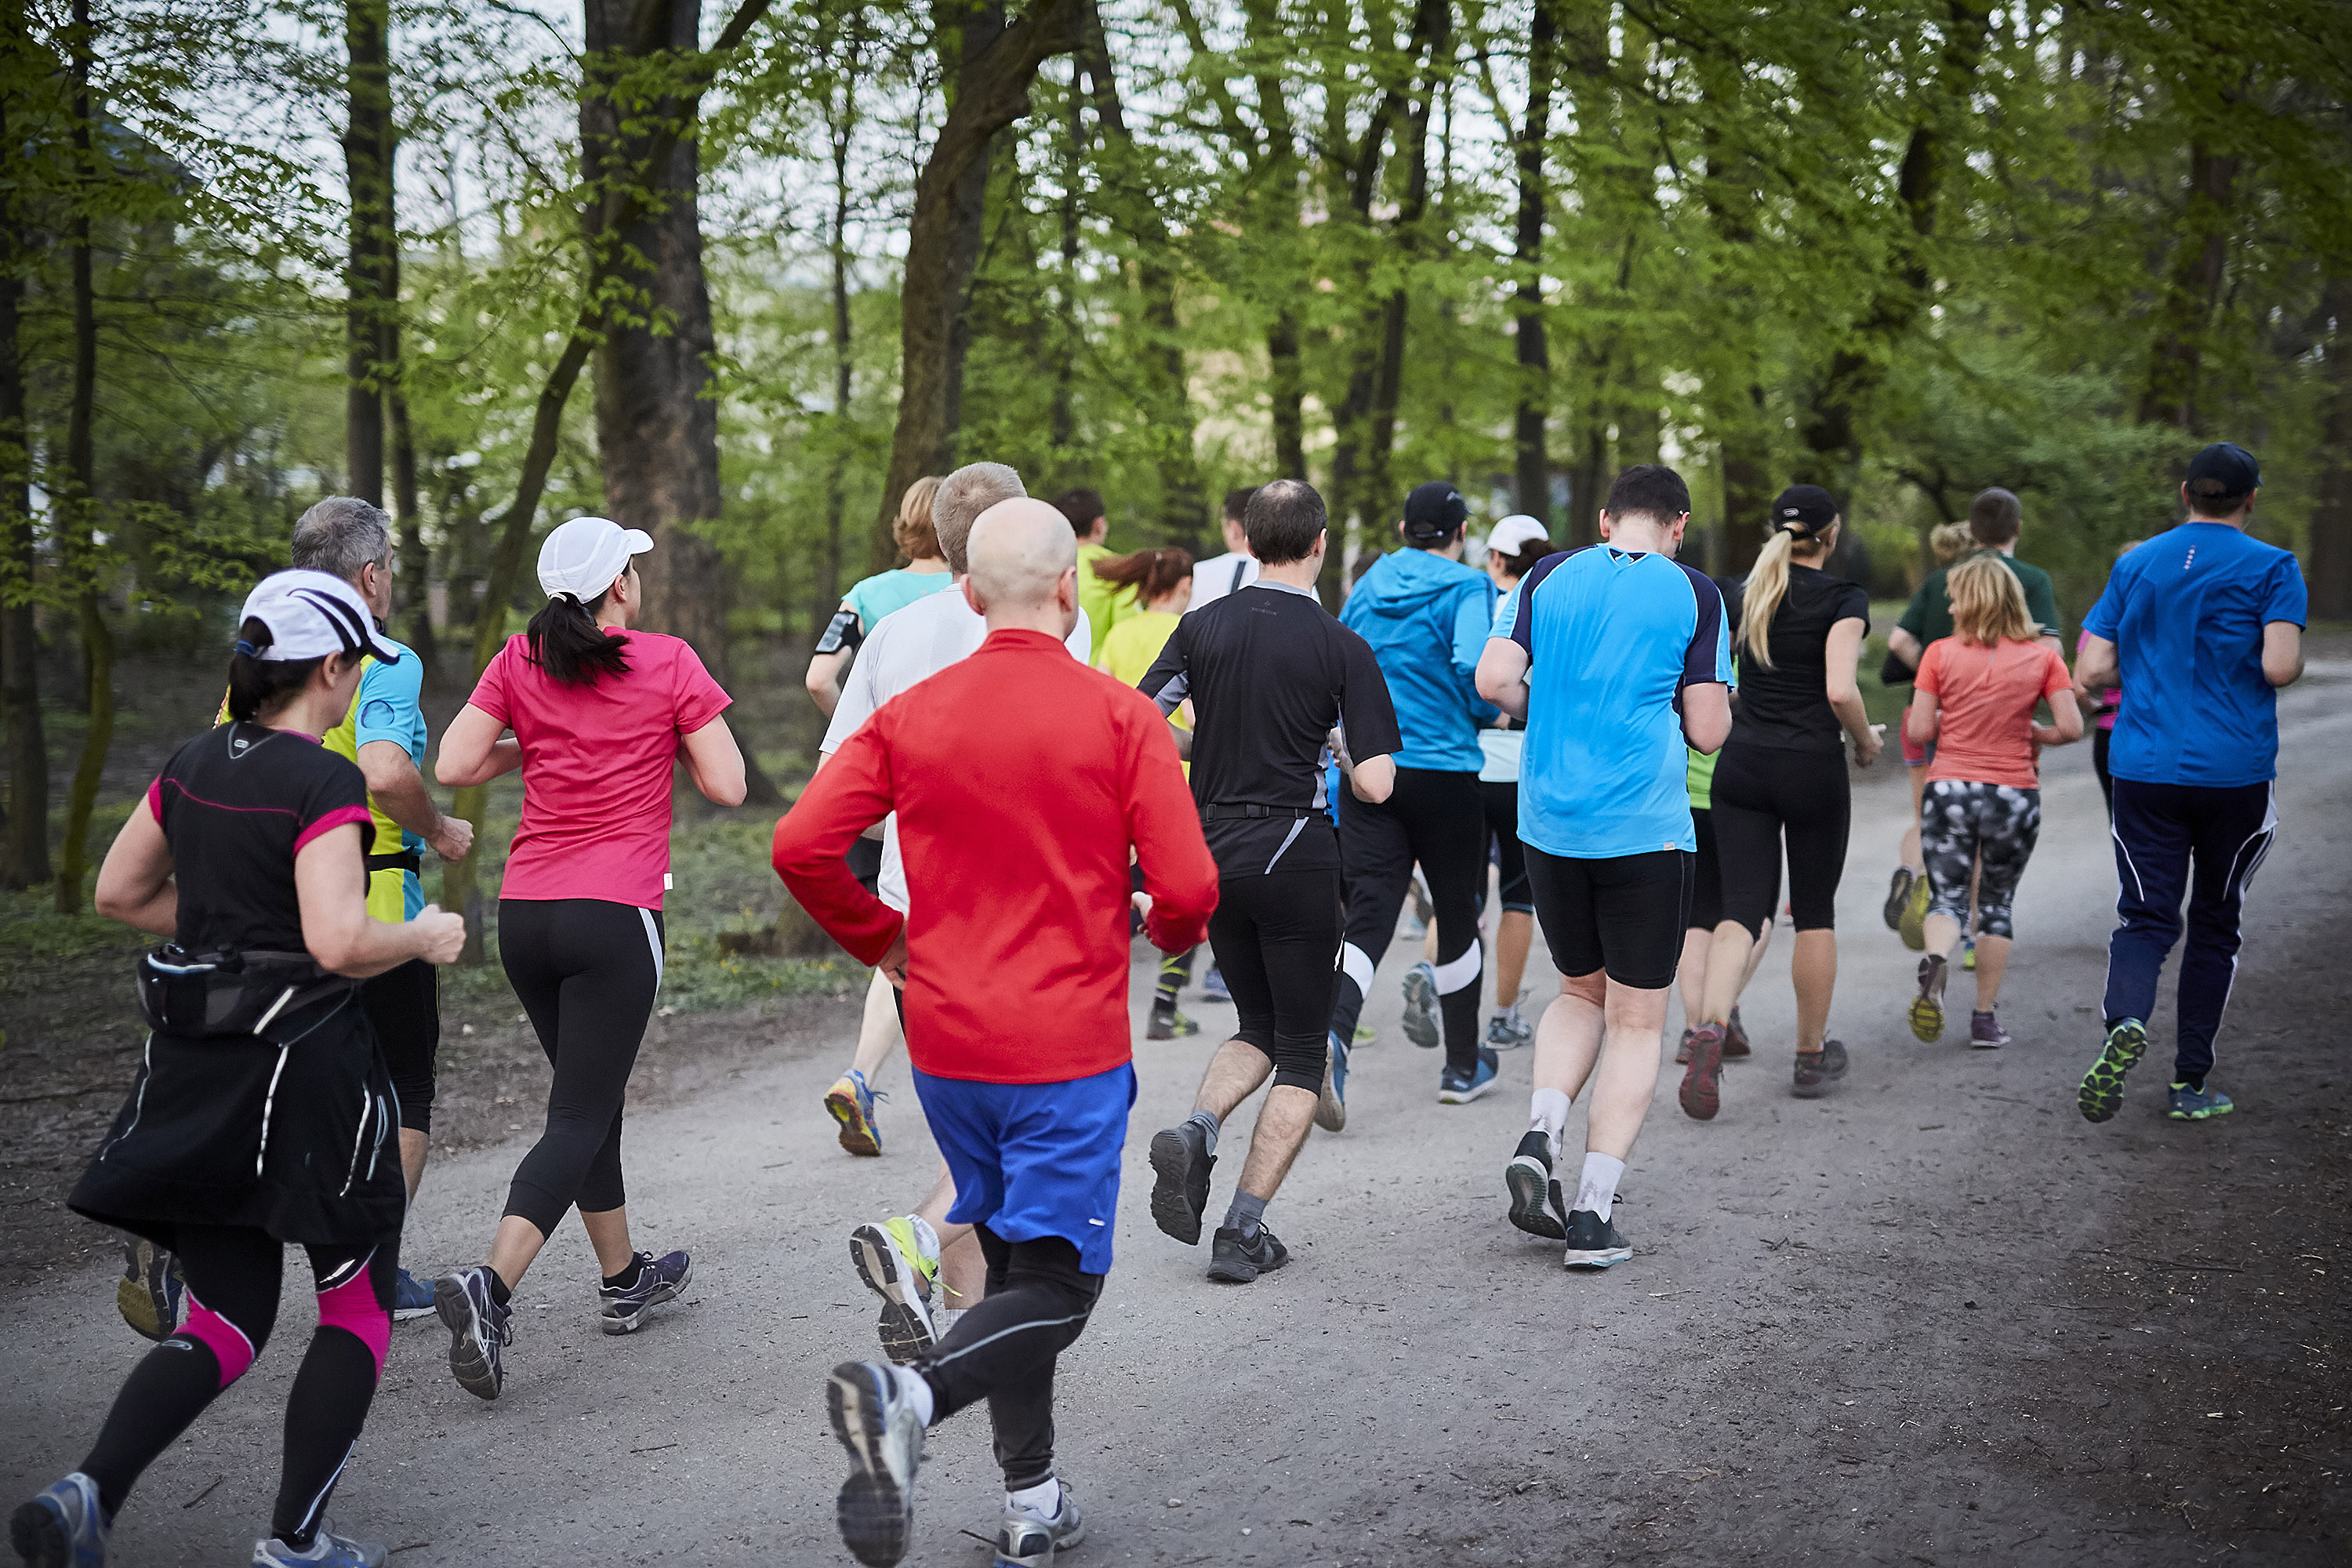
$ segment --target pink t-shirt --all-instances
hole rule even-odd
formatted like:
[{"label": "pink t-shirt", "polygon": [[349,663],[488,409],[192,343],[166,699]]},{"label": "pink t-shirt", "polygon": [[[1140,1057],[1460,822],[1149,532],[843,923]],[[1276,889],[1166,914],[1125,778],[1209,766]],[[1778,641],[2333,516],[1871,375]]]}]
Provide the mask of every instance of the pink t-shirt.
[{"label": "pink t-shirt", "polygon": [[683,737],[707,724],[731,703],[687,642],[674,637],[634,631],[626,633],[628,672],[585,686],[560,684],[530,661],[527,637],[512,636],[487,667],[469,703],[512,731],[521,748],[525,797],[520,824],[505,869],[501,898],[529,900],[590,899],[660,910],[669,861],[673,768]]},{"label": "pink t-shirt", "polygon": [[1938,700],[1937,753],[1929,763],[1926,780],[1975,782],[2027,789],[2039,788],[2037,756],[2031,728],[2037,702],[2071,688],[2071,679],[2061,656],[2042,643],[2006,639],[1992,647],[1967,643],[1955,635],[1928,645],[1915,679],[1915,689]]}]

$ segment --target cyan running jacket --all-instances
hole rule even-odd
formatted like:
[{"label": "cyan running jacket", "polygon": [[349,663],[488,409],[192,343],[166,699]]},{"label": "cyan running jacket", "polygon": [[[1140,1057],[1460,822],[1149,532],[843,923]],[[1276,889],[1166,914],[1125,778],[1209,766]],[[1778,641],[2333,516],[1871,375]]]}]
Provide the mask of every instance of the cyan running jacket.
[{"label": "cyan running jacket", "polygon": [[1385,679],[1404,743],[1394,758],[1398,767],[1476,772],[1485,761],[1476,732],[1500,711],[1476,695],[1474,675],[1495,616],[1496,591],[1485,573],[1431,551],[1405,548],[1384,555],[1359,580],[1338,618],[1370,644]]}]

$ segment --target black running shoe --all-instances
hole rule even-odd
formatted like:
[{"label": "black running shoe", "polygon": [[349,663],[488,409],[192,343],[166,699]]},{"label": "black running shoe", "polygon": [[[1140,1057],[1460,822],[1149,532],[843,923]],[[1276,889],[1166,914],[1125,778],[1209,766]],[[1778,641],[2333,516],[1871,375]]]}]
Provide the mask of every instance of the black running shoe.
[{"label": "black running shoe", "polygon": [[1832,1039],[1824,1041],[1820,1053],[1796,1053],[1791,1093],[1798,1098],[1819,1098],[1828,1093],[1830,1085],[1845,1076],[1848,1067],[1848,1054],[1842,1042]]},{"label": "black running shoe", "polygon": [[1264,1274],[1284,1267],[1289,1259],[1287,1250],[1268,1228],[1260,1224],[1255,1235],[1245,1242],[1237,1227],[1218,1227],[1213,1240],[1213,1259],[1207,1271],[1210,1279],[1229,1283],[1249,1283]]},{"label": "black running shoe", "polygon": [[1531,1130],[1524,1135],[1504,1174],[1510,1199],[1507,1217],[1516,1227],[1528,1234],[1556,1241],[1565,1239],[1564,1207],[1559,1184],[1553,1178],[1549,1138],[1539,1130]]},{"label": "black running shoe", "polygon": [[639,1328],[653,1307],[677,1300],[690,1282],[690,1258],[685,1251],[674,1251],[657,1258],[650,1253],[637,1253],[638,1277],[635,1282],[624,1288],[600,1285],[601,1327],[607,1335],[626,1334]]},{"label": "black running shoe", "polygon": [[492,1270],[486,1265],[470,1267],[437,1279],[435,1286],[436,1313],[452,1336],[448,1364],[464,1389],[485,1401],[498,1399],[503,1387],[502,1349],[511,1342],[510,1307],[498,1305],[491,1291]]},{"label": "black running shoe", "polygon": [[1564,1266],[1572,1268],[1603,1269],[1631,1258],[1632,1250],[1611,1221],[1601,1219],[1595,1210],[1578,1210],[1568,1216]]},{"label": "black running shoe", "polygon": [[1188,1246],[1198,1244],[1209,1195],[1214,1156],[1207,1152],[1205,1133],[1198,1124],[1189,1121],[1156,1133],[1150,1146],[1150,1159],[1156,1176],[1149,1205],[1156,1224],[1167,1235]]},{"label": "black running shoe", "polygon": [[1890,931],[1899,931],[1906,907],[1911,900],[1915,882],[1918,879],[1920,874],[1905,866],[1898,866],[1894,872],[1889,890],[1883,910],[1884,921]]}]

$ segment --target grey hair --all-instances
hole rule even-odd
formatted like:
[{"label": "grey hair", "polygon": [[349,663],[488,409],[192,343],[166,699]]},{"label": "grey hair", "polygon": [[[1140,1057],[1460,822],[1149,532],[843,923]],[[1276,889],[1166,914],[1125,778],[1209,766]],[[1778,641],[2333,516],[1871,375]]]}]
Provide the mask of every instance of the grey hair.
[{"label": "grey hair", "polygon": [[1000,501],[1027,496],[1018,473],[1008,465],[992,462],[977,462],[959,468],[940,483],[930,503],[933,526],[941,552],[952,574],[961,575],[969,572],[967,546],[971,528],[981,514]]},{"label": "grey hair", "polygon": [[388,563],[394,547],[391,520],[382,509],[356,497],[328,497],[311,506],[296,523],[291,541],[291,565],[297,569],[320,571],[354,584],[365,565]]}]

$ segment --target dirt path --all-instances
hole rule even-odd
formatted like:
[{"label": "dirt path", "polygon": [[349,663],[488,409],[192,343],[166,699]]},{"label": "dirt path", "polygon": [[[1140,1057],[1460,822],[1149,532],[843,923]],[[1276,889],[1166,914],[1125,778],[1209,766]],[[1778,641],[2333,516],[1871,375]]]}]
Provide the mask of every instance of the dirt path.
[{"label": "dirt path", "polygon": [[[1393,951],[1368,1014],[1382,1038],[1359,1054],[1348,1133],[1315,1141],[1269,1215],[1297,1260],[1248,1289],[1219,1289],[1144,1214],[1142,1143],[1186,1105],[1208,1045],[1143,1046],[1118,1262],[1094,1326],[1064,1363],[1062,1457],[1094,1524],[1074,1563],[1544,1563],[1607,1561],[2115,1563],[2345,1562],[2348,1548],[2345,1214],[2352,1201],[2352,1075],[2335,1034],[2352,995],[2336,931],[2352,898],[2352,666],[2333,666],[2287,697],[2281,841],[2259,884],[2219,1079],[2245,1109],[2203,1127],[2162,1121],[2160,1068],[2144,1068],[2118,1121],[2090,1128],[2072,1110],[2072,1085],[2090,1053],[2114,873],[2084,752],[2053,756],[2043,844],[2025,881],[2005,1015],[2019,1044],[1997,1055],[1912,1042],[1900,1016],[1912,963],[1875,914],[1904,801],[1891,774],[1858,790],[1837,1030],[1855,1057],[1845,1093],[1818,1103],[1788,1098],[1785,939],[1745,1005],[1760,1057],[1729,1070],[1720,1120],[1688,1123],[1663,1091],[1624,1185],[1632,1264],[1587,1279],[1501,1222],[1500,1168],[1523,1125],[1528,1058],[1507,1056],[1504,1090],[1470,1108],[1434,1104],[1435,1058],[1401,1040]],[[485,1408],[454,1387],[429,1325],[402,1329],[367,1439],[337,1502],[339,1524],[406,1549],[394,1562],[845,1563],[830,1524],[840,1457],[825,1433],[818,1380],[835,1360],[871,1351],[871,1312],[843,1257],[846,1226],[913,1201],[931,1171],[911,1094],[886,1106],[887,1158],[855,1163],[835,1150],[816,1103],[836,1056],[800,1028],[776,1051],[748,1038],[702,1089],[632,1117],[630,1183],[645,1245],[697,1249],[694,1298],[630,1341],[596,1333],[584,1243],[567,1230],[526,1285],[507,1397]],[[140,1345],[113,1318],[109,1276],[93,1265],[11,1279],[0,1485],[24,1491],[71,1464]],[[115,1537],[125,1562],[231,1561],[265,1516],[274,1487],[278,1409],[310,1307],[290,1294],[279,1345],[143,1485]],[[933,1436],[912,1563],[978,1563],[995,1500],[985,1426],[974,1411]],[[409,1252],[428,1267],[475,1256],[496,1215],[520,1139],[438,1164],[410,1226]]]}]

